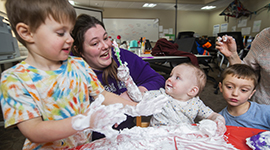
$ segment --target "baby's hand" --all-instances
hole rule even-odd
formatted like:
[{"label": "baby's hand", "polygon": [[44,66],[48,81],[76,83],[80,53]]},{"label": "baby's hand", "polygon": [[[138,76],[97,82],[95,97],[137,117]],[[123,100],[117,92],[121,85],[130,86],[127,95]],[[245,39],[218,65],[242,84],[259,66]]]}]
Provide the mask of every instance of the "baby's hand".
[{"label": "baby's hand", "polygon": [[119,79],[120,80],[124,82],[130,77],[129,67],[128,69],[127,64],[127,62],[123,63],[125,64],[119,66],[117,69],[118,71],[117,76]]},{"label": "baby's hand", "polygon": [[223,116],[220,115],[216,117],[214,121],[216,122],[217,126],[217,134],[220,135],[224,135],[224,134],[226,131],[227,130],[225,124],[225,120]]},{"label": "baby's hand", "polygon": [[161,112],[163,107],[167,101],[168,99],[168,97],[164,95],[160,95],[155,98],[150,98],[150,97],[149,93],[145,93],[143,96],[143,99],[135,106],[136,107],[127,105],[125,108],[125,113],[131,116],[148,116],[154,114],[160,113]]}]

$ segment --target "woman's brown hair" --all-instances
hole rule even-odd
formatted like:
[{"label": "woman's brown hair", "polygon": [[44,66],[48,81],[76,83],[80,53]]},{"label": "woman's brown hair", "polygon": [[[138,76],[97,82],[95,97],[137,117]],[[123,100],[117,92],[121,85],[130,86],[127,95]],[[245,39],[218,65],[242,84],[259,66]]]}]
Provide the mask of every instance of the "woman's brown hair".
[{"label": "woman's brown hair", "polygon": [[[84,39],[84,36],[87,30],[93,27],[96,27],[96,25],[101,25],[106,31],[104,24],[100,21],[94,17],[90,16],[86,14],[82,14],[77,17],[76,22],[74,28],[72,32],[72,36],[74,40],[73,46],[72,49],[72,54],[75,56],[83,57],[82,56]],[[108,82],[108,77],[110,77],[116,80],[120,80],[117,77],[117,70],[118,66],[114,59],[112,57],[112,62],[108,67],[104,68],[104,70],[102,76],[102,80],[106,85],[110,84]],[[76,48],[76,49],[74,48],[75,46]]]}]

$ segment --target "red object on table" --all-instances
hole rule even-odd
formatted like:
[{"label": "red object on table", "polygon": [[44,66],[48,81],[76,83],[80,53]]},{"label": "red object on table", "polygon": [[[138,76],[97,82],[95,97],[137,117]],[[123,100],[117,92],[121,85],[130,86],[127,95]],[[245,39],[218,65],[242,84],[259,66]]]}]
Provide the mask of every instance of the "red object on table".
[{"label": "red object on table", "polygon": [[226,126],[227,128],[227,132],[226,130],[225,136],[227,136],[228,137],[227,142],[228,143],[232,144],[235,148],[242,150],[252,150],[246,143],[246,138],[253,136],[261,132],[268,131],[266,130],[251,128],[242,127],[232,126]]},{"label": "red object on table", "polygon": [[[268,131],[266,130],[251,128],[242,127],[232,126],[226,126],[227,128],[227,130],[224,135],[228,138],[227,139],[225,138],[226,142],[231,144],[236,148],[240,150],[253,150],[247,145],[246,144],[246,138],[253,136],[261,132]],[[84,145],[81,145],[71,150],[80,150],[83,146]],[[90,144],[91,145],[95,143]]]}]

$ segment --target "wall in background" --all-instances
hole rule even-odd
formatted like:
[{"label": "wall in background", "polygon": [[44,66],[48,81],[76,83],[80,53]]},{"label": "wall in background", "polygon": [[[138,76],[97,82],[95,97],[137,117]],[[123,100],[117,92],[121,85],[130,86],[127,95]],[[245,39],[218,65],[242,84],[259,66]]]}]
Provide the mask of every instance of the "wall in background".
[{"label": "wall in background", "polygon": [[[134,9],[122,9],[107,8],[103,9],[103,18],[121,18],[126,19],[130,18],[135,19],[159,19],[159,25],[163,26],[163,29],[166,29],[173,28],[173,34],[175,31],[175,11],[173,10],[156,10]],[[209,12],[193,11],[178,11],[177,16],[178,18],[177,23],[178,21],[177,28],[177,33],[181,31],[194,31],[200,35],[208,35],[209,31],[208,32],[209,20]]]},{"label": "wall in background", "polygon": [[158,31],[159,33],[159,26],[158,22],[155,21],[155,19],[108,19],[104,18],[103,21],[109,36],[112,36],[113,40],[117,38],[117,35],[121,35],[121,41],[125,41],[138,40],[142,37],[144,37],[150,41],[156,42],[159,38]]},{"label": "wall in background", "polygon": [[[208,27],[209,35],[212,35],[214,25],[219,24],[228,23],[228,31],[231,31],[233,26],[236,26],[236,31],[241,31],[242,28],[251,27],[251,30],[250,35],[254,36],[259,32],[252,32],[253,25],[254,21],[261,20],[261,24],[260,31],[265,28],[270,27],[270,11],[269,11],[266,9],[262,11],[261,11],[256,15],[254,14],[250,16],[252,17],[242,17],[238,19],[230,17],[229,20],[229,22],[225,21],[225,17],[223,16],[219,16],[219,14],[226,8],[222,8],[224,9],[217,10],[210,13],[209,18],[209,22],[210,22]],[[251,0],[246,0],[246,1],[242,3],[246,9],[247,9],[253,12],[256,11],[261,8],[270,3],[270,0],[255,0],[257,1]],[[242,19],[247,19],[247,25],[244,27],[238,27],[238,22]]]},{"label": "wall in background", "polygon": [[[177,15],[178,17],[177,32],[184,31],[194,31],[200,35],[207,35],[211,36],[213,31],[213,25],[218,24],[228,23],[224,20],[224,16],[218,16],[225,8],[211,12],[207,11],[178,11]],[[126,19],[130,18],[143,19],[143,18],[148,19],[154,19],[159,18],[159,25],[162,25],[164,29],[173,28],[173,34],[175,29],[175,10],[155,10],[133,9],[122,9],[104,8],[103,11],[103,18],[122,18]],[[270,27],[270,12],[267,11],[269,10],[265,10],[256,15],[252,15],[251,19],[248,19],[247,23],[247,27],[251,27],[252,31],[253,22],[257,20],[262,20],[261,25],[261,30],[266,27]],[[247,9],[251,11],[255,11],[264,6],[270,3],[270,0],[246,0],[242,3]],[[230,31],[233,26],[237,26],[239,19],[232,18],[230,17],[228,24],[228,31]],[[5,12],[4,1],[0,1],[0,11]],[[241,28],[236,27],[236,31],[241,31]],[[252,37],[258,33],[251,33]]]},{"label": "wall in background", "polygon": [[92,16],[96,18],[101,21],[103,20],[102,10],[96,9],[91,9],[93,8],[89,9],[91,8],[83,7],[76,6],[74,7],[77,15],[78,16],[81,14],[87,14]]}]

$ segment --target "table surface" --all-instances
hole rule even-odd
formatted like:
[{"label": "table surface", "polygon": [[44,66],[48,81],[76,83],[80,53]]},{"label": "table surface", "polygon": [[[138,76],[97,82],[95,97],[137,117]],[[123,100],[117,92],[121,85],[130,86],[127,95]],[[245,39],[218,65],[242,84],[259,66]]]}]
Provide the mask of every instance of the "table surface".
[{"label": "table surface", "polygon": [[[266,130],[251,128],[242,127],[232,126],[226,126],[227,128],[227,130],[224,136],[226,142],[231,144],[236,148],[242,150],[253,150],[247,145],[246,144],[246,138],[253,136],[261,132],[267,131]],[[71,150],[80,150],[80,148],[84,145],[81,145]]]},{"label": "table surface", "polygon": [[[144,54],[139,56],[141,57],[141,58],[145,60],[150,59],[167,59],[182,58],[187,58],[187,56],[153,56],[150,54]],[[198,58],[210,58],[213,56],[209,55],[194,55]]]},{"label": "table surface", "polygon": [[[176,62],[180,63],[184,62],[188,62],[190,61],[189,57],[185,56],[153,56],[150,54],[144,54],[139,56],[145,61],[150,62]],[[211,55],[194,55],[197,57],[199,64],[201,60],[202,61],[205,62],[205,61],[209,61],[213,58],[212,57]]]},{"label": "table surface", "polygon": [[227,130],[225,134],[228,138],[228,143],[232,144],[235,148],[242,150],[253,150],[247,145],[246,144],[246,138],[253,136],[261,132],[267,131],[266,130],[251,128],[241,127],[231,126],[227,126]]}]

